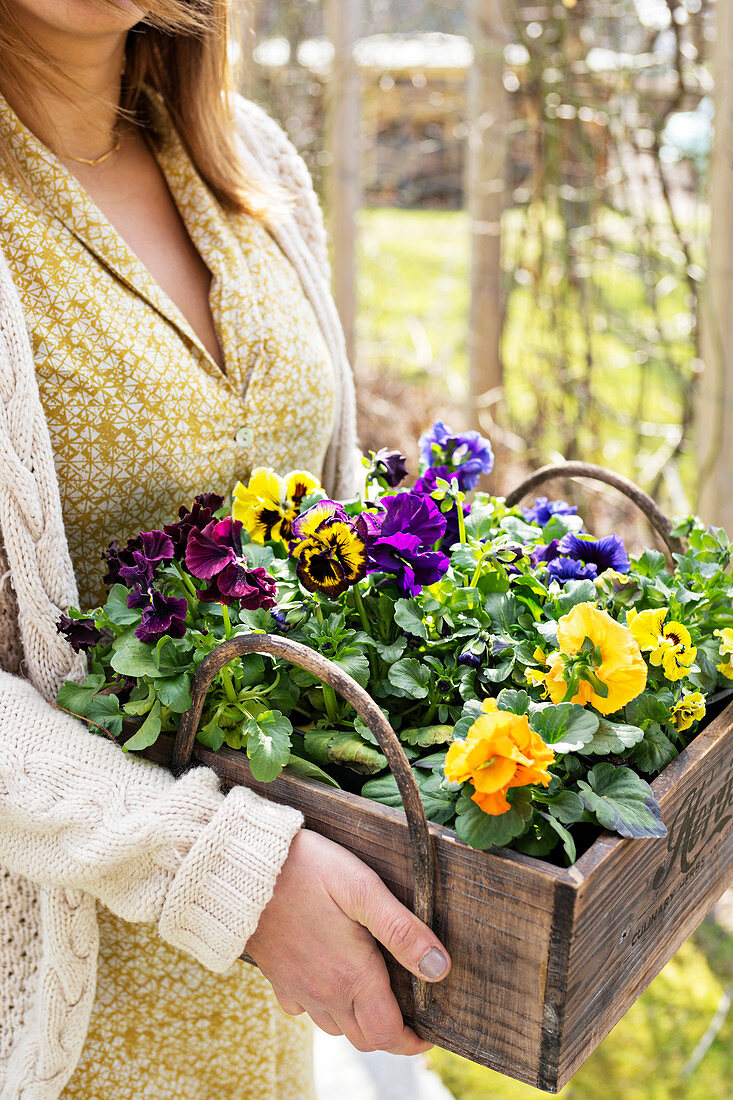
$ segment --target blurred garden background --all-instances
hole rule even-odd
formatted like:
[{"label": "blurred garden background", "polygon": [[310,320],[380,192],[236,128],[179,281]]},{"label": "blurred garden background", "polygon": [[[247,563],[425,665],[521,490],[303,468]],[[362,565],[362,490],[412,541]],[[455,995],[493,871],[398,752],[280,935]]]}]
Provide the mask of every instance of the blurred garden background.
[{"label": "blurred garden background", "polygon": [[[733,530],[733,434],[731,428],[733,311],[733,0],[299,0],[242,0],[241,72],[243,90],[278,118],[309,165],[325,209],[331,239],[335,293],[356,371],[363,447],[398,446],[416,462],[416,438],[438,416],[455,427],[477,427],[490,437],[498,458],[489,488],[501,494],[543,463],[571,458],[600,463],[634,479],[672,516],[694,511]],[[729,989],[733,988],[733,939],[722,925],[708,923],[671,963],[562,1095],[573,1100],[725,1100],[733,1090]],[[540,1093],[438,1052],[432,1063],[459,1100],[525,1100]],[[582,507],[597,535],[618,529],[637,549],[651,534],[611,490],[558,486]]]}]

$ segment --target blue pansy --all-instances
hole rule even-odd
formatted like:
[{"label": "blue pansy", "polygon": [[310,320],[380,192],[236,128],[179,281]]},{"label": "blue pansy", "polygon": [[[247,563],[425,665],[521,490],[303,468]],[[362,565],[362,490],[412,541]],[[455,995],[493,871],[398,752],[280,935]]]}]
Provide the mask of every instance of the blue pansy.
[{"label": "blue pansy", "polygon": [[595,579],[597,572],[597,566],[592,563],[584,563],[574,558],[558,556],[548,563],[548,580],[555,580],[561,583],[571,580]]},{"label": "blue pansy", "polygon": [[549,501],[547,497],[537,497],[533,507],[523,509],[524,519],[530,523],[535,523],[543,527],[547,524],[554,515],[576,515],[578,506],[572,506],[563,500],[555,501]]},{"label": "blue pansy", "polygon": [[627,573],[630,569],[630,565],[623,539],[615,533],[600,539],[594,539],[582,537],[572,534],[566,534],[560,541],[558,549],[559,553],[586,563],[595,565],[599,574],[608,569],[613,569],[620,573]]},{"label": "blue pansy", "polygon": [[462,491],[474,489],[481,475],[490,473],[494,464],[494,457],[490,442],[476,431],[472,431],[456,434],[441,421],[436,421],[428,433],[421,436],[419,442],[422,465],[427,468],[440,466],[445,469],[449,476],[456,476]]}]

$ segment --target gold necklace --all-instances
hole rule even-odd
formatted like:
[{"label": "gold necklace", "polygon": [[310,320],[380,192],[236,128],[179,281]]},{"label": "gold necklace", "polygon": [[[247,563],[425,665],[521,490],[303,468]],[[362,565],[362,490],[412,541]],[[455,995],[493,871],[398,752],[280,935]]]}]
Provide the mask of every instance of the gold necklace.
[{"label": "gold necklace", "polygon": [[121,134],[117,132],[113,146],[98,157],[92,159],[76,156],[69,154],[64,154],[65,158],[88,166],[94,168],[102,164],[112,156],[119,150],[121,142]]}]

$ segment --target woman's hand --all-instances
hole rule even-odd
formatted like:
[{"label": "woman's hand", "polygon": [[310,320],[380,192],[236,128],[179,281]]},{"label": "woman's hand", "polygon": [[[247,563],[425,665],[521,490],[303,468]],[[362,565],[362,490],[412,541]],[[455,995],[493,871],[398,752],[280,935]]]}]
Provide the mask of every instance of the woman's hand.
[{"label": "woman's hand", "polygon": [[246,947],[248,953],[272,984],[283,1011],[294,1016],[306,1012],[321,1029],[332,1035],[344,1034],[359,1051],[385,1050],[395,1054],[419,1054],[431,1048],[403,1023],[399,1007],[392,992],[385,963],[374,939],[380,941],[407,970],[429,980],[441,980],[450,970],[450,959],[435,935],[393,896],[374,872],[347,850],[310,830],[302,830],[296,836],[276,882],[274,893]]}]

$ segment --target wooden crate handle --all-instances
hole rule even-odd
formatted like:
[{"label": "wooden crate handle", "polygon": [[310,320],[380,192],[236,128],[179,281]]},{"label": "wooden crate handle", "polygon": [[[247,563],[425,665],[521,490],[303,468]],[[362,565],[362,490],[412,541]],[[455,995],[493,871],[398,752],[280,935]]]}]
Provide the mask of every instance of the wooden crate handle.
[{"label": "wooden crate handle", "polygon": [[[323,655],[300,643],[276,635],[251,634],[237,636],[223,642],[205,657],[194,676],[191,689],[192,704],[182,717],[175,740],[171,764],[174,774],[178,775],[191,764],[198,730],[207,694],[216,676],[227,663],[248,653],[264,653],[284,659],[309,672],[330,686],[349,703],[374,735],[397,783],[407,818],[414,871],[413,913],[429,927],[433,928],[436,874],[437,870],[433,843],[415,777],[397,736],[381,710],[367,692],[347,673]],[[412,976],[415,1007],[418,1012],[426,1012],[431,1000],[431,984]]]},{"label": "wooden crate handle", "polygon": [[525,495],[545,482],[552,479],[580,477],[601,481],[613,487],[625,495],[635,503],[644,514],[665,543],[670,555],[685,553],[682,542],[671,534],[672,524],[649,495],[627,478],[603,467],[579,461],[544,466],[529,476],[515,489],[506,496],[506,505],[512,507],[519,503]]}]

